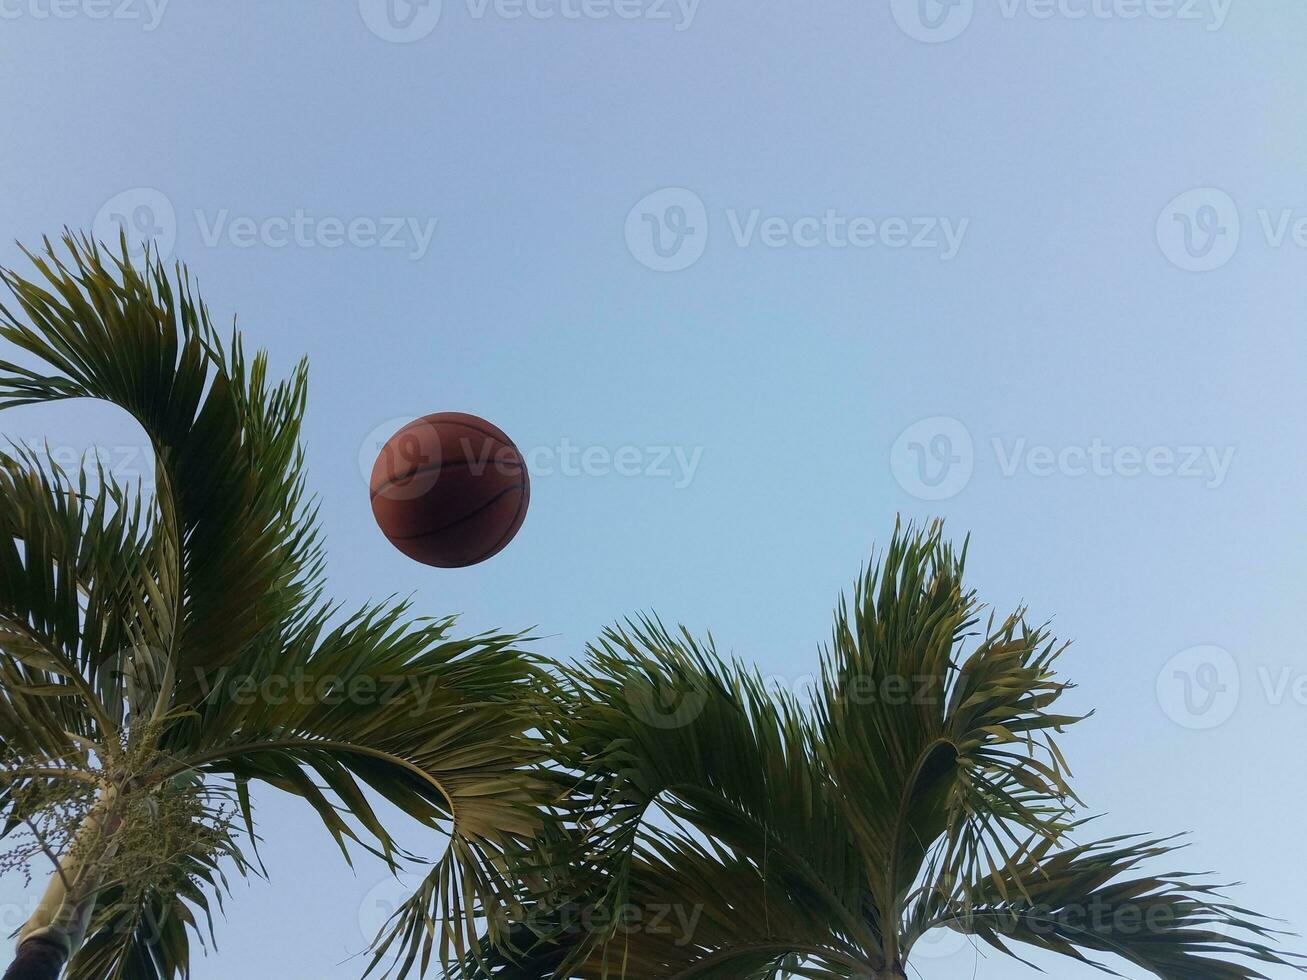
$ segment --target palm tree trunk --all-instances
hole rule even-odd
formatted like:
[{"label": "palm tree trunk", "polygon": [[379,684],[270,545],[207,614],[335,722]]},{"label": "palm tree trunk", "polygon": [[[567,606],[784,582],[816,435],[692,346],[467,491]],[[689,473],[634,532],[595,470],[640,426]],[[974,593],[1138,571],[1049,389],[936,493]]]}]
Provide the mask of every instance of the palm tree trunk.
[{"label": "palm tree trunk", "polygon": [[51,878],[37,910],[20,931],[16,956],[2,980],[58,980],[71,951],[81,942],[89,916],[89,902],[78,903],[70,899],[68,891],[69,873],[76,875],[71,862],[64,862]]},{"label": "palm tree trunk", "polygon": [[874,974],[874,980],[906,980],[906,975],[902,967],[896,965],[892,965]]},{"label": "palm tree trunk", "polygon": [[3,976],[3,980],[58,980],[65,961],[65,952],[62,944],[40,937],[32,937],[20,943],[15,958]]},{"label": "palm tree trunk", "polygon": [[[58,980],[66,962],[81,944],[86,934],[97,899],[98,875],[85,862],[65,857],[59,859],[38,907],[19,933],[17,954],[1,980]],[[103,792],[78,832],[79,841],[89,835],[91,840],[116,832],[121,819],[114,811],[118,793],[111,789]]]}]

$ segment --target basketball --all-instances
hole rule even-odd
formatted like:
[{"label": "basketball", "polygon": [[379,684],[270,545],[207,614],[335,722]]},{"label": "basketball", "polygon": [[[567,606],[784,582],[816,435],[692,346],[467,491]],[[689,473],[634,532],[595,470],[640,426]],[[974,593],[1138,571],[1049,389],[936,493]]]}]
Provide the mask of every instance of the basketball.
[{"label": "basketball", "polygon": [[370,480],[371,503],[376,522],[388,540],[403,554],[421,563],[440,568],[467,567],[497,555],[513,538],[523,523],[529,503],[529,478],[522,456],[508,436],[493,424],[473,415],[451,412],[428,415],[405,425],[387,441],[374,464]]}]

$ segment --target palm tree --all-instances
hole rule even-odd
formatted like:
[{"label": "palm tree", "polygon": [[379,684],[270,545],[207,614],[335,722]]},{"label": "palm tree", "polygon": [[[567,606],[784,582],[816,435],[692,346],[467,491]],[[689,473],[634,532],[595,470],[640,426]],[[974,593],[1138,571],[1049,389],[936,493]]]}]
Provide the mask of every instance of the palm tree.
[{"label": "palm tree", "polygon": [[1199,876],[1148,870],[1171,857],[1175,842],[1141,837],[1080,842],[1083,824],[1055,735],[1081,719],[1057,709],[1067,686],[1053,672],[1061,648],[1044,629],[1027,626],[1023,610],[999,621],[987,615],[962,580],[966,548],[956,552],[934,527],[902,530],[838,608],[819,678],[805,697],[775,691],[752,670],[719,657],[711,644],[647,618],[608,630],[578,665],[565,669],[554,692],[555,748],[577,780],[573,835],[544,851],[530,900],[491,958],[455,974],[521,980],[563,977],[641,980],[761,980],[779,977],[903,979],[916,942],[936,927],[956,930],[1012,955],[1018,943],[1097,964],[1098,954],[1112,954],[1166,980],[1241,980],[1258,976],[1256,964],[1288,964],[1265,920],[1228,905]]},{"label": "palm tree", "polygon": [[546,785],[531,772],[541,751],[522,697],[539,670],[509,633],[455,638],[451,619],[412,619],[404,603],[384,602],[348,614],[323,599],[323,558],[299,440],[306,390],[305,366],[274,384],[264,354],[247,359],[236,331],[224,344],[183,268],[170,272],[148,253],[141,269],[83,237],[65,236],[66,253],[51,246],[29,256],[39,273],[34,282],[3,271],[14,305],[0,308],[0,333],[24,364],[0,360],[0,407],[77,398],[101,399],[125,410],[141,425],[157,457],[154,488],[122,485],[95,466],[71,474],[22,449],[0,454],[0,799],[10,868],[40,857],[55,862],[45,898],[21,932],[17,957],[5,977],[148,980],[187,975],[192,940],[207,942],[228,875],[259,871],[250,789],[257,782],[296,795],[312,807],[348,858],[353,845],[364,846],[397,869],[420,859],[398,845],[369,802],[380,797],[450,839],[418,893],[378,940],[377,954],[424,967],[433,956],[464,956],[475,944],[479,911],[508,888],[502,851],[536,831],[535,805]]}]

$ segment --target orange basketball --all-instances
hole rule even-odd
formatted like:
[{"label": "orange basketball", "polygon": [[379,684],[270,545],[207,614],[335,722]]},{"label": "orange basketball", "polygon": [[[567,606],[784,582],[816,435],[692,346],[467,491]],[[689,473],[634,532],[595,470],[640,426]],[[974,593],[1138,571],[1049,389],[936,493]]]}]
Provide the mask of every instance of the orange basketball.
[{"label": "orange basketball", "polygon": [[450,568],[470,566],[492,557],[509,543],[522,525],[529,504],[529,478],[523,458],[514,443],[496,426],[476,416],[452,412],[429,415],[405,425],[387,441],[374,465],[370,481],[372,511],[381,530],[396,548],[414,560],[436,567]]}]

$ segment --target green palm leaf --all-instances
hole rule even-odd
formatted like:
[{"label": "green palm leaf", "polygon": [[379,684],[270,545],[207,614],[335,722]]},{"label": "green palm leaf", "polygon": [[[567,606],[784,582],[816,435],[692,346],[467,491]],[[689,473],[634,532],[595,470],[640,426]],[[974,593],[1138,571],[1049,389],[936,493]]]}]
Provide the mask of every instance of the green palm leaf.
[{"label": "green palm leaf", "polygon": [[1287,961],[1273,949],[1276,934],[1262,917],[1219,900],[1219,890],[1196,875],[1179,873],[1147,874],[1146,866],[1171,856],[1177,848],[1168,840],[1119,837],[1057,851],[976,881],[961,880],[945,905],[926,926],[946,926],[974,935],[1010,955],[1009,943],[1017,942],[1063,954],[1115,974],[1091,955],[1110,953],[1168,980],[1248,980],[1264,976],[1251,966],[1229,959],[1235,955],[1253,963],[1285,965]]},{"label": "green palm leaf", "polygon": [[[902,529],[837,609],[833,636],[816,689],[800,696],[771,690],[752,671],[720,658],[711,644],[647,618],[606,632],[576,667],[562,669],[553,693],[555,723],[549,734],[563,773],[571,778],[567,837],[535,848],[534,888],[490,955],[466,961],[457,976],[624,978],[793,976],[903,978],[915,941],[929,929],[945,925],[986,939],[1005,952],[1020,942],[1088,961],[1092,953],[1114,953],[1167,980],[1258,977],[1247,963],[1293,965],[1261,919],[1223,903],[1196,877],[1147,871],[1170,857],[1169,846],[1148,840],[1075,845],[1078,806],[1057,737],[1082,718],[1059,708],[1068,686],[1053,670],[1063,646],[1023,616],[989,617],[963,581],[965,552],[950,548],[936,524],[926,530]],[[1147,929],[1044,927],[1034,913],[1050,905],[1053,917],[1101,903],[1117,923],[1165,917]],[[643,921],[664,904],[683,909],[697,924],[687,937],[621,927],[623,913]],[[591,928],[574,926],[584,909],[591,911]]]},{"label": "green palm leaf", "polygon": [[[14,299],[0,310],[0,334],[18,353],[0,363],[0,406],[93,397],[122,407],[141,425],[155,452],[154,492],[118,485],[101,472],[64,473],[29,452],[0,456],[0,759],[6,763],[0,798],[10,833],[28,826],[58,785],[84,779],[98,789],[72,875],[56,875],[46,906],[25,934],[41,934],[77,953],[69,969],[80,980],[110,976],[142,980],[186,974],[191,942],[224,890],[223,865],[243,874],[254,859],[253,782],[303,797],[346,851],[356,842],[397,866],[427,860],[401,850],[371,803],[378,797],[449,838],[451,846],[432,866],[444,887],[424,894],[418,942],[441,957],[457,956],[475,941],[485,910],[509,889],[508,856],[540,827],[539,806],[555,792],[536,772],[541,749],[526,700],[539,672],[514,633],[456,638],[452,619],[414,619],[404,604],[371,605],[351,614],[321,600],[323,560],[314,507],[306,495],[299,433],[308,389],[303,363],[284,381],[270,381],[265,354],[247,358],[236,331],[224,342],[187,276],[148,256],[141,268],[84,238],[65,237],[65,250],[29,254],[39,277],[0,272]],[[131,834],[125,801],[168,799],[168,789],[199,782],[234,800],[230,807],[197,809],[192,833],[179,824],[178,881],[137,889],[117,880]]]}]

